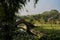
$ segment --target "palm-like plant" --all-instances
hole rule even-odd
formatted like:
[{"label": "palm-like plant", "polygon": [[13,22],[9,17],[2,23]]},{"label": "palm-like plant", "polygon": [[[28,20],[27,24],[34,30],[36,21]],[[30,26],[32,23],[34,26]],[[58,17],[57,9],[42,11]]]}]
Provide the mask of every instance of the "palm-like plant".
[{"label": "palm-like plant", "polygon": [[[0,25],[1,28],[0,33],[1,31],[0,35],[2,36],[1,39],[2,40],[14,40],[12,38],[15,33],[16,26],[15,28],[16,21],[15,16],[15,12],[18,12],[18,9],[22,9],[20,8],[24,5],[25,7],[25,4],[29,1],[31,0],[0,0],[0,5],[1,5],[3,9],[1,9],[5,12],[1,14],[4,14],[4,17],[3,15],[1,22],[0,23],[1,27]],[[38,0],[33,0],[36,2],[33,4],[36,4]]]}]

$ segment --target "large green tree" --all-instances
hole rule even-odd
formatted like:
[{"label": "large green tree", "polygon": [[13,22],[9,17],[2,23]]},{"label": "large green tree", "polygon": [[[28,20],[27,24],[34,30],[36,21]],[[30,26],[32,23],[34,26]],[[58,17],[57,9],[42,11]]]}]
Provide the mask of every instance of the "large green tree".
[{"label": "large green tree", "polygon": [[[22,9],[21,8],[24,4],[24,7],[26,3],[31,1],[29,0],[0,0],[0,4],[2,8],[3,12],[1,15],[2,20],[0,22],[0,40],[13,40],[13,35],[15,35],[15,31],[17,27],[15,26],[16,22],[15,13],[18,12],[18,9]],[[33,0],[36,2],[33,4],[36,4],[38,0]]]}]

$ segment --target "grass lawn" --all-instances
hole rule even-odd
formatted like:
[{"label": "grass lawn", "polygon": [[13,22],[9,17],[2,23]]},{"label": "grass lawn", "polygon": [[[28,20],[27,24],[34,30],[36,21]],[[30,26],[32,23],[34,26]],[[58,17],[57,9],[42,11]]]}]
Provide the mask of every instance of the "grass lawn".
[{"label": "grass lawn", "polygon": [[39,24],[41,25],[37,28],[39,29],[40,28],[47,29],[51,29],[52,31],[52,29],[56,30],[60,30],[60,24]]},{"label": "grass lawn", "polygon": [[60,25],[58,24],[51,24],[53,25],[49,24],[41,24],[41,26],[36,26],[35,29],[42,32],[43,33],[44,33],[55,39],[56,38],[60,38]]}]

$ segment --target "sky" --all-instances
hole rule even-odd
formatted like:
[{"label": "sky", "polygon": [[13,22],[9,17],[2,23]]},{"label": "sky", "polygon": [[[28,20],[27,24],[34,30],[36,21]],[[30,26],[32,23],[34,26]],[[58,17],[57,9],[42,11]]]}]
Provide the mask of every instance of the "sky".
[{"label": "sky", "polygon": [[[60,0],[39,0],[37,4],[36,3],[36,8],[34,8],[34,3],[33,2],[35,1],[31,0],[31,2],[28,2],[26,6],[24,7],[22,8],[24,9],[19,10],[19,14],[22,15],[30,15],[34,14],[32,15],[41,13],[45,11],[55,10],[53,9],[60,11]],[[27,11],[28,9],[28,13]]]}]

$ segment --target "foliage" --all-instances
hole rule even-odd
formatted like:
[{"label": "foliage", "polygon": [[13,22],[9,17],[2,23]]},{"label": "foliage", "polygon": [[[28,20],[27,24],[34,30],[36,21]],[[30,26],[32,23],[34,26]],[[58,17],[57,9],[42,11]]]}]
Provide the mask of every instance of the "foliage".
[{"label": "foliage", "polygon": [[[18,32],[15,32],[17,28],[16,23],[16,18],[15,13],[19,11],[18,10],[22,8],[22,6],[26,6],[24,5],[30,0],[0,0],[0,40],[13,40],[13,36]],[[37,0],[33,0],[35,1],[36,4],[37,2]]]},{"label": "foliage", "polygon": [[[34,15],[26,16],[25,15],[26,19],[30,20],[30,22],[34,21],[35,20],[41,23],[48,23],[59,24],[60,22],[60,13],[56,10],[52,10],[50,11],[46,11],[40,14]],[[24,20],[24,15],[23,18]]]}]

